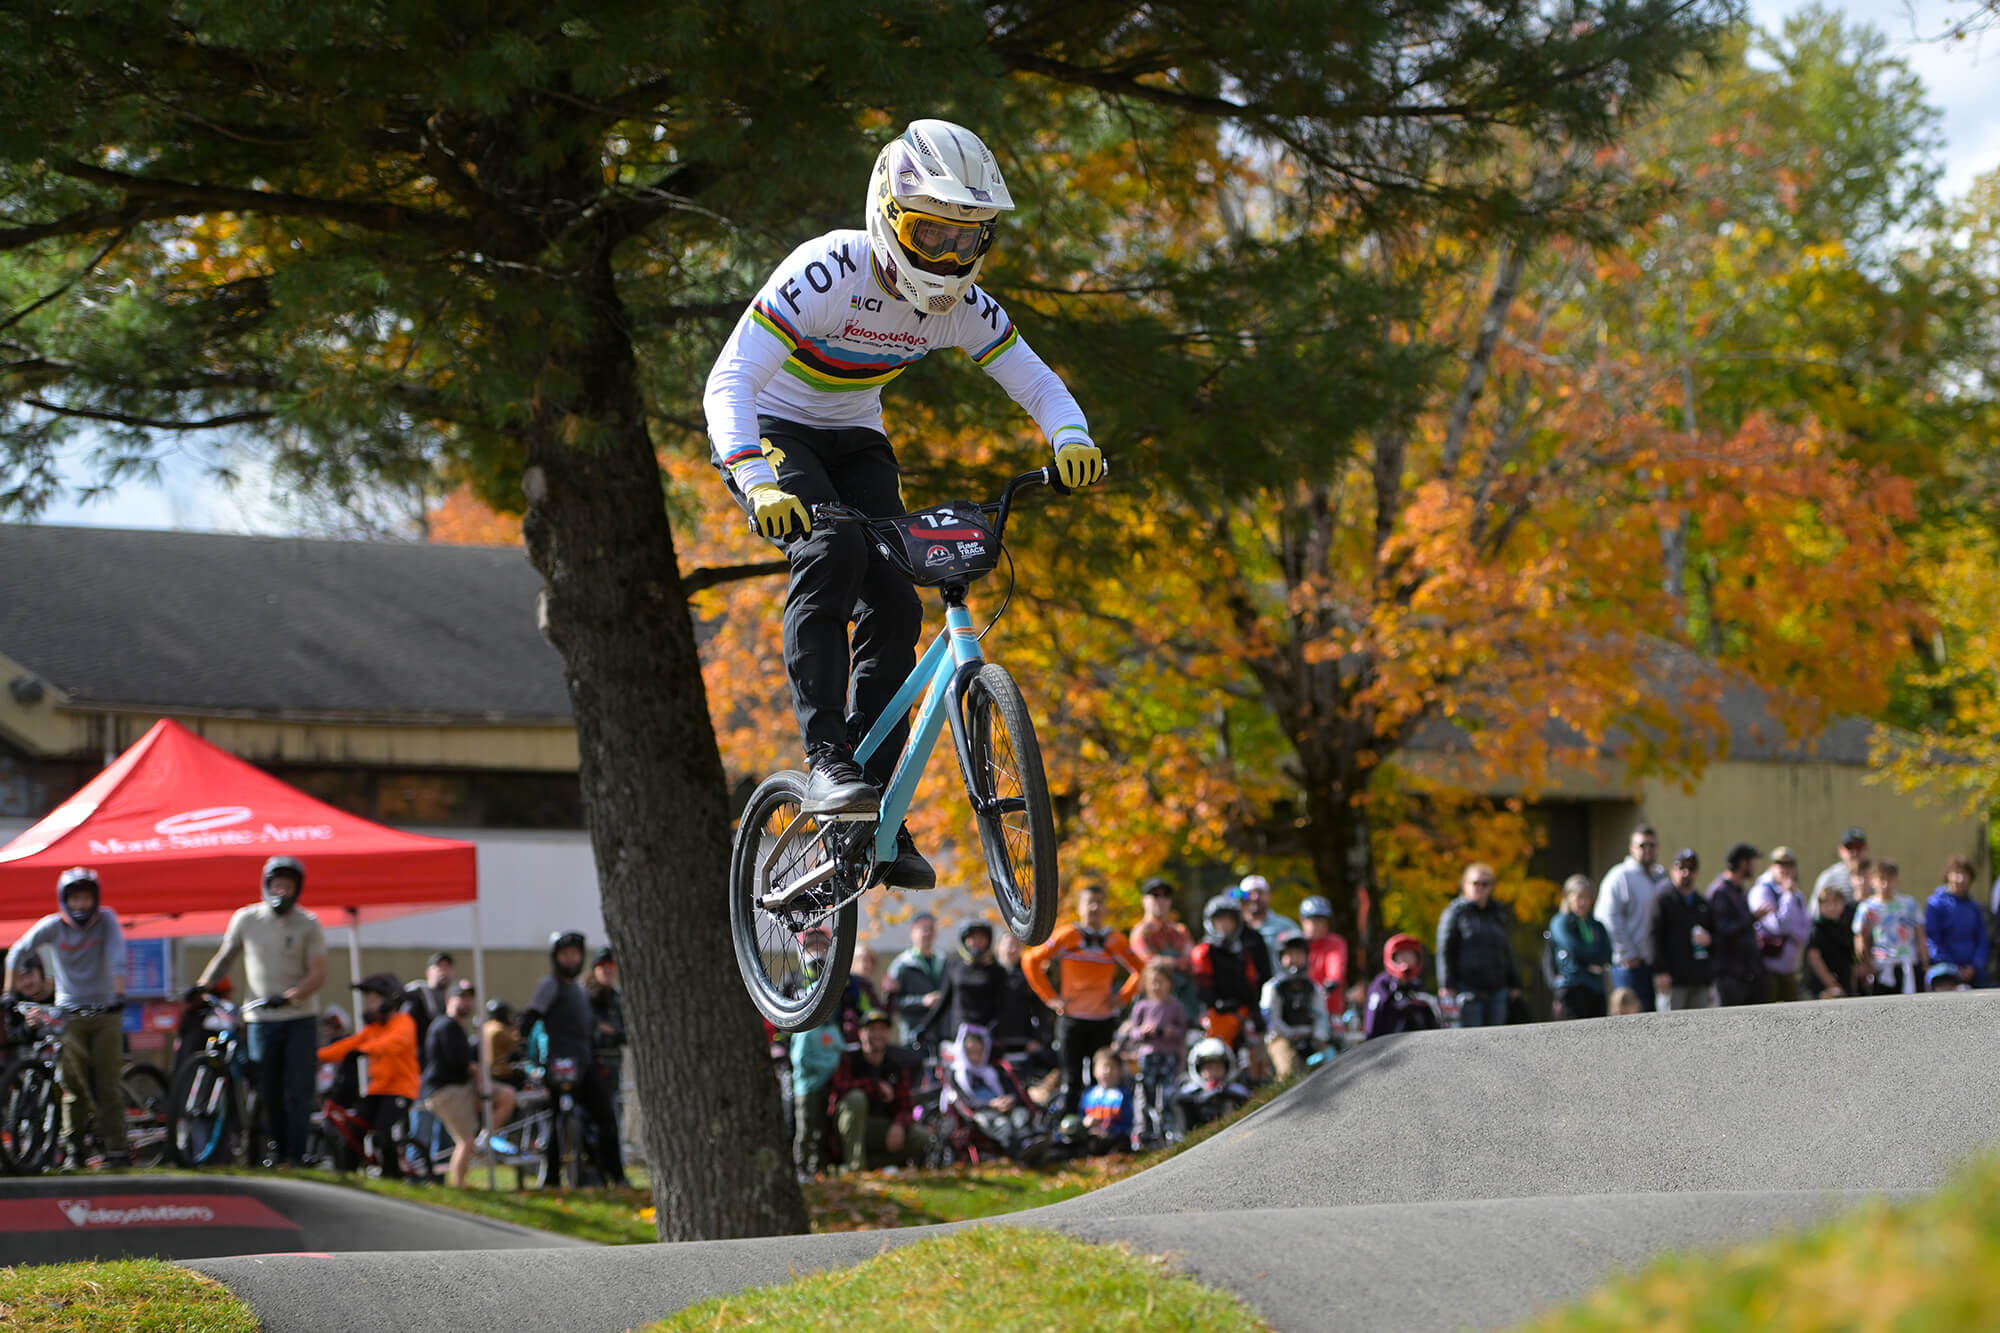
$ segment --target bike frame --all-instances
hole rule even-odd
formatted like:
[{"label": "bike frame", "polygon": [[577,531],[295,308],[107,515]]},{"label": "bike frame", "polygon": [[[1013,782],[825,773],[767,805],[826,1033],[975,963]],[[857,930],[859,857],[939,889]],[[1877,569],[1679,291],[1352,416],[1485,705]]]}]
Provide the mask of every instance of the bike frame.
[{"label": "bike frame", "polygon": [[944,725],[949,719],[969,798],[978,801],[973,789],[970,750],[964,731],[963,699],[972,677],[985,662],[977,634],[959,588],[957,599],[947,589],[946,624],[855,750],[856,761],[866,764],[922,694],[922,704],[891,779],[881,798],[881,811],[874,838],[874,856],[879,865],[895,860],[896,835],[914,800],[917,786]]}]

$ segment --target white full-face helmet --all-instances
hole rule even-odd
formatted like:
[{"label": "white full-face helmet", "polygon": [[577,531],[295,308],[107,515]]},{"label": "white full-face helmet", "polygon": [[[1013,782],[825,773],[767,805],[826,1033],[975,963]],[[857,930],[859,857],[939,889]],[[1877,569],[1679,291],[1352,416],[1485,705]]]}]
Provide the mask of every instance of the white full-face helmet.
[{"label": "white full-face helmet", "polygon": [[925,313],[939,315],[949,312],[973,285],[994,238],[994,218],[1014,206],[993,155],[976,135],[960,126],[936,119],[920,119],[882,149],[871,173],[866,210],[870,246],[897,290]]}]

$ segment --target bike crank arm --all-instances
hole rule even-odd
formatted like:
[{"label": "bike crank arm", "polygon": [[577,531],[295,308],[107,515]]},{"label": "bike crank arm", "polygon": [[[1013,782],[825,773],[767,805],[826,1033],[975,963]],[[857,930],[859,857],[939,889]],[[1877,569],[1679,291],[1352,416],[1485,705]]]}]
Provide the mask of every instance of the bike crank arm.
[{"label": "bike crank arm", "polygon": [[839,866],[836,861],[829,859],[805,874],[784,888],[759,898],[758,905],[764,910],[774,914],[784,910],[798,897],[828,880],[838,873]]}]

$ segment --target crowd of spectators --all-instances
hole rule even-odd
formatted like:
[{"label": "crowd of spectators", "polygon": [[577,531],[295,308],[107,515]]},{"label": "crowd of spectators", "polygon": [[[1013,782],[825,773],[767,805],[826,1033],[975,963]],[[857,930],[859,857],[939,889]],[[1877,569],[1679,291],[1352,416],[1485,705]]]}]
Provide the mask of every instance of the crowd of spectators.
[{"label": "crowd of spectators", "polygon": [[[922,911],[910,922],[909,947],[892,957],[880,978],[875,951],[859,947],[838,1017],[783,1042],[798,1172],[807,1179],[836,1164],[851,1170],[922,1162],[943,1137],[973,1138],[987,1149],[1032,1162],[1054,1155],[1126,1151],[1161,1141],[1243,1104],[1252,1083],[1318,1063],[1358,1032],[1346,985],[1347,945],[1332,929],[1330,905],[1319,897],[1302,904],[1302,926],[1270,910],[1269,883],[1255,875],[1207,902],[1198,939],[1173,916],[1174,886],[1157,877],[1142,885],[1143,914],[1125,930],[1110,924],[1104,887],[1086,883],[1076,893],[1074,919],[1061,922],[1046,943],[1028,950],[983,919],[964,923],[949,954],[940,948],[935,917]],[[823,956],[831,942],[822,934],[807,934],[808,956]]]},{"label": "crowd of spectators", "polygon": [[[205,1023],[233,988],[229,974],[240,961],[249,994],[233,1013],[244,1029],[247,1075],[258,1091],[259,1123],[250,1138],[252,1157],[282,1168],[340,1159],[323,1127],[327,1102],[349,1110],[365,1131],[373,1168],[384,1176],[429,1179],[433,1163],[443,1162],[446,1183],[463,1188],[473,1159],[484,1150],[519,1159],[517,1113],[532,1096],[543,1113],[535,1125],[535,1180],[544,1187],[563,1184],[564,1162],[589,1161],[588,1183],[625,1184],[618,1109],[626,1028],[614,954],[599,948],[585,978],[586,940],[578,932],[559,932],[549,942],[550,968],[519,1015],[501,999],[488,1002],[481,1025],[474,983],[457,977],[450,952],[432,953],[423,978],[404,984],[387,972],[356,979],[355,1024],[341,1006],[318,1004],[328,969],[324,933],[315,915],[300,905],[306,867],[292,857],[272,857],[263,867],[258,900],[234,913],[217,950],[185,997],[174,1069],[206,1044]],[[65,1167],[129,1165],[122,1070],[125,952],[122,932],[94,871],[77,867],[59,876],[56,912],[41,920],[8,951],[0,1003],[9,1043],[28,1038],[38,1005],[54,1010],[62,1024]],[[584,1153],[563,1141],[562,1118],[545,1112],[552,1100],[567,1093],[581,1112]]]}]

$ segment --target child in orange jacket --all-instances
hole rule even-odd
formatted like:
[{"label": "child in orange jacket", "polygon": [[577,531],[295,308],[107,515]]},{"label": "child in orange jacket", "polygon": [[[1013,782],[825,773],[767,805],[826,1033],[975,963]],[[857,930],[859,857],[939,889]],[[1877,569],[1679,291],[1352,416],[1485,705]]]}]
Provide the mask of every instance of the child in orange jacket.
[{"label": "child in orange jacket", "polygon": [[417,1025],[409,1014],[390,1007],[400,992],[398,979],[388,974],[375,974],[353,984],[361,995],[362,1023],[352,1035],[321,1048],[316,1055],[321,1062],[337,1062],[354,1050],[368,1057],[368,1085],[356,1114],[370,1126],[375,1151],[383,1178],[401,1177],[399,1126],[406,1123],[410,1104],[420,1093]]}]

